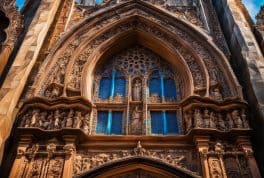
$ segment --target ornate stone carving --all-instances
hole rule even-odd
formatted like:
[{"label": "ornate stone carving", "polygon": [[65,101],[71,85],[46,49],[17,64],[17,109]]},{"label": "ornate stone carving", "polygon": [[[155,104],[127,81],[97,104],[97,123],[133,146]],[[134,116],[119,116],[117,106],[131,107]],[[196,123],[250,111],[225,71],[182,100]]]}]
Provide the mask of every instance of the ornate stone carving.
[{"label": "ornate stone carving", "polygon": [[131,122],[131,126],[130,124],[131,129],[131,131],[130,129],[131,134],[140,135],[142,134],[142,128],[143,122],[143,118],[141,117],[143,117],[142,113],[143,115],[142,110],[141,112],[138,108],[138,106],[136,106],[132,113]]},{"label": "ornate stone carving", "polygon": [[235,110],[231,113],[232,119],[236,128],[242,128],[243,126],[242,125],[242,121],[238,110]]},{"label": "ornate stone carving", "polygon": [[142,84],[140,79],[136,78],[134,81],[132,88],[132,97],[133,101],[141,101],[142,97]]},{"label": "ornate stone carving", "polygon": [[214,158],[209,158],[208,161],[209,162],[210,174],[212,178],[216,178],[223,177],[223,175],[220,161],[218,160],[220,159]]}]

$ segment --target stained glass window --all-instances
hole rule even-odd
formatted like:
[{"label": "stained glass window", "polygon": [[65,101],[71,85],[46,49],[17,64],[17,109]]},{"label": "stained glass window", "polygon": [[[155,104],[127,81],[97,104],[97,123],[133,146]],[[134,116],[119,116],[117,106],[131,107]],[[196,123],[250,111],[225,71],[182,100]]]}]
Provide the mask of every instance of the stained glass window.
[{"label": "stained glass window", "polygon": [[159,71],[154,71],[150,77],[149,86],[150,96],[156,94],[161,97],[162,93],[161,92],[161,79],[159,73]]},{"label": "stained glass window", "polygon": [[111,112],[113,111],[99,111],[98,113],[97,122],[96,133],[99,134],[105,134],[109,135],[113,134],[114,135],[118,135],[122,134],[122,122],[123,112],[117,111]]},{"label": "stained glass window", "polygon": [[151,133],[154,134],[165,134],[163,135],[171,134],[175,134],[179,133],[178,129],[178,125],[177,121],[176,112],[172,111],[151,111]]},{"label": "stained glass window", "polygon": [[124,96],[125,96],[126,92],[126,81],[122,74],[122,72],[118,70],[117,71],[113,70],[111,74],[112,75],[108,77],[104,77],[100,80],[99,87],[99,98],[103,99],[107,99],[111,97],[117,96],[118,94]]},{"label": "stained glass window", "polygon": [[165,79],[164,82],[164,90],[165,98],[168,99],[176,99],[176,88],[175,81],[172,79]]}]

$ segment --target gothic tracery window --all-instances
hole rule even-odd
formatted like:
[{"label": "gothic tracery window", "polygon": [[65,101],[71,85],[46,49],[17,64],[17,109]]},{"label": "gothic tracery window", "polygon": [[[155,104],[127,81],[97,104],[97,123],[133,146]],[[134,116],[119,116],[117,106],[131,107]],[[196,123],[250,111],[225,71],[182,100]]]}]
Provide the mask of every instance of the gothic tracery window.
[{"label": "gothic tracery window", "polygon": [[[180,99],[180,91],[177,91],[178,87],[177,77],[179,78],[169,64],[159,56],[150,50],[140,46],[135,46],[125,50],[109,59],[97,68],[95,74],[93,100],[96,106],[95,116],[95,134],[116,135],[128,134],[137,135],[147,134],[158,135],[181,134],[181,124],[179,112],[176,106],[176,102]],[[157,109],[154,105],[162,106]]]}]

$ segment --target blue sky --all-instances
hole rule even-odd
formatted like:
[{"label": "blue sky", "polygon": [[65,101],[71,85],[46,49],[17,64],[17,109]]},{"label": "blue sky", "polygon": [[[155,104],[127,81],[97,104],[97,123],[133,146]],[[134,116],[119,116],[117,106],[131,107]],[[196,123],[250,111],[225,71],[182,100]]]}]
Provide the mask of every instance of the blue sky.
[{"label": "blue sky", "polygon": [[264,5],[264,0],[242,0],[249,12],[253,20],[254,18],[255,20],[255,17],[257,14],[259,10],[261,5]]},{"label": "blue sky", "polygon": [[[254,18],[255,20],[255,17],[259,10],[261,5],[264,5],[264,0],[242,0],[245,5],[247,8],[253,20]],[[19,8],[20,10],[23,5],[25,0],[16,0],[17,2],[17,4]],[[101,2],[103,0],[96,0],[97,2]]]}]

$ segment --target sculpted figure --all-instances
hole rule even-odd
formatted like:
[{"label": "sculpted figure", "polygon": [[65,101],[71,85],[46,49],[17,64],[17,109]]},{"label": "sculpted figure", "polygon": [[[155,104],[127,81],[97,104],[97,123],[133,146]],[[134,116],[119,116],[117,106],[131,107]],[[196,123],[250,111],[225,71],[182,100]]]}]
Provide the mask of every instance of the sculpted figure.
[{"label": "sculpted figure", "polygon": [[234,123],[232,117],[230,113],[228,113],[227,116],[228,129],[230,130],[230,129],[234,128]]},{"label": "sculpted figure", "polygon": [[204,117],[203,115],[204,119],[204,124],[205,128],[209,128],[210,126],[210,118],[209,111],[210,110],[206,109],[204,111]]},{"label": "sculpted figure", "polygon": [[132,97],[133,101],[141,101],[142,91],[142,85],[140,79],[136,79],[134,85],[133,83],[132,93]]},{"label": "sculpted figure", "polygon": [[196,128],[200,128],[204,126],[203,125],[202,115],[199,109],[195,109],[194,118],[195,126]]},{"label": "sculpted figure", "polygon": [[54,114],[54,120],[55,118],[54,123],[54,128],[56,129],[60,129],[60,113],[58,109],[57,109]]},{"label": "sculpted figure", "polygon": [[20,127],[29,127],[30,125],[30,121],[31,117],[30,119],[30,114],[26,113],[28,114],[26,114],[22,117]]},{"label": "sculpted figure", "polygon": [[47,118],[47,122],[49,122],[48,126],[47,130],[48,128],[48,130],[53,129],[53,123],[52,122],[54,118],[53,117],[53,112],[50,112],[50,113]]},{"label": "sculpted figure", "polygon": [[45,111],[43,112],[41,112],[40,115],[40,119],[41,123],[40,121],[40,127],[44,129],[47,129],[50,123],[48,119],[47,118],[47,112]]},{"label": "sculpted figure", "polygon": [[143,112],[139,111],[138,106],[136,106],[132,114],[131,130],[131,133],[134,134],[141,134],[142,123],[142,119],[141,115],[142,115],[141,113]]},{"label": "sculpted figure", "polygon": [[83,119],[82,122],[82,127],[83,131],[87,134],[89,133],[89,127],[90,119],[90,115],[88,112]]},{"label": "sculpted figure", "polygon": [[216,119],[215,114],[216,113],[212,112],[210,114],[210,128],[216,128],[216,123],[215,125]]},{"label": "sculpted figure", "polygon": [[72,128],[73,124],[73,117],[74,111],[71,109],[67,117],[66,122],[66,127],[68,128]]},{"label": "sculpted figure", "polygon": [[219,113],[218,116],[218,128],[221,130],[225,130],[225,122],[221,113]]},{"label": "sculpted figure", "polygon": [[219,89],[217,88],[215,88],[212,93],[214,99],[219,101],[223,100],[222,94],[221,94]]},{"label": "sculpted figure", "polygon": [[82,119],[82,115],[80,111],[76,111],[75,113],[74,122],[74,128],[80,128]]},{"label": "sculpted figure", "polygon": [[30,122],[30,127],[37,127],[38,123],[39,115],[39,110],[38,109],[34,109],[32,113],[31,124]]},{"label": "sculpted figure", "polygon": [[245,109],[243,109],[241,113],[241,116],[244,128],[249,128],[249,126],[246,114],[245,113]]},{"label": "sculpted figure", "polygon": [[242,121],[238,111],[239,110],[235,110],[231,113],[233,121],[236,127],[238,128],[242,128]]},{"label": "sculpted figure", "polygon": [[192,129],[192,122],[193,116],[192,118],[192,113],[193,112],[189,111],[187,113],[186,111],[185,118],[185,123],[186,131],[190,131],[188,130]]}]

